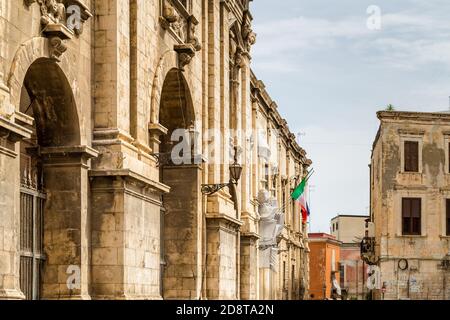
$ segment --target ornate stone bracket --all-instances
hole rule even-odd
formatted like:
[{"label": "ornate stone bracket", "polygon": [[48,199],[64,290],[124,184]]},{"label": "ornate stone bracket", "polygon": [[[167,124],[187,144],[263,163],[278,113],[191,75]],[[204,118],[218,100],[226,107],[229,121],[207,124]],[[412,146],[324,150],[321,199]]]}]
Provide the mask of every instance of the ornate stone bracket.
[{"label": "ornate stone bracket", "polygon": [[83,26],[86,21],[93,16],[86,4],[81,0],[24,0],[26,6],[30,6],[36,2],[40,6],[42,31],[43,35],[49,39],[50,54],[50,58],[59,61],[60,56],[67,50],[67,46],[64,44],[64,40],[72,39],[73,35],[80,35],[83,31]]},{"label": "ornate stone bracket", "polygon": [[185,70],[185,66],[189,64],[195,55],[195,48],[190,44],[184,44],[182,45],[175,45],[174,49],[178,54],[178,62],[180,71],[184,71]]}]

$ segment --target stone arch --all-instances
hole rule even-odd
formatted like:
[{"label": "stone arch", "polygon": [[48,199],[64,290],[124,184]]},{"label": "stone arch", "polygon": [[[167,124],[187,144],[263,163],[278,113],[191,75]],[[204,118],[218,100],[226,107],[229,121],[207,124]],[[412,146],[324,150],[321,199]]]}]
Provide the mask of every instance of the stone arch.
[{"label": "stone arch", "polygon": [[22,99],[27,101],[25,105],[21,102],[19,111],[24,113],[29,112],[31,116],[35,119],[36,131],[40,147],[49,147],[76,146],[80,145],[80,126],[72,89],[61,69],[53,60],[46,58],[39,58],[30,65],[25,77],[21,94]]},{"label": "stone arch", "polygon": [[[188,130],[195,121],[195,112],[190,88],[184,75],[176,66],[162,71],[161,76],[163,75],[161,90],[158,97],[158,106],[152,110],[158,113],[153,120],[163,128],[165,133],[161,134],[160,144],[160,151],[164,154],[171,155],[171,161],[161,163],[160,168],[161,182],[171,188],[169,193],[162,195],[163,207],[161,213],[161,255],[162,259],[161,278],[161,294],[166,299],[195,299],[199,297],[201,285],[201,262],[199,258],[200,246],[198,242],[201,232],[198,218],[201,214],[201,203],[202,199],[199,187],[202,179],[201,165],[192,163],[192,149],[184,149],[182,157],[189,157],[187,162],[180,164],[173,163],[172,152],[177,142],[171,141],[172,133],[179,128],[187,136]],[[178,290],[181,286],[184,290]]]},{"label": "stone arch", "polygon": [[[87,185],[88,181],[89,159],[98,155],[96,151],[86,146],[82,139],[88,136],[81,133],[80,116],[90,117],[90,113],[83,115],[80,111],[80,100],[82,96],[78,88],[76,72],[77,64],[70,60],[76,54],[73,50],[60,61],[49,58],[48,40],[44,38],[34,38],[21,45],[13,61],[8,79],[11,102],[17,112],[24,113],[34,118],[34,125],[28,124],[33,133],[30,139],[20,140],[20,157],[21,199],[17,221],[21,221],[19,230],[40,235],[39,255],[32,252],[33,258],[40,259],[41,270],[24,268],[25,272],[18,277],[25,280],[21,287],[23,291],[32,286],[32,294],[27,294],[28,298],[54,299],[59,298],[88,298],[89,253],[88,244],[88,204]],[[66,270],[71,266],[80,267],[81,277],[81,284],[79,288],[71,289],[65,285],[66,280],[58,276],[57,270]],[[33,220],[29,218],[32,212],[39,212],[39,224],[28,227]],[[25,206],[27,194],[37,198],[31,201],[35,207]],[[28,252],[22,250],[20,259],[26,260]],[[31,273],[32,283],[28,280]]]},{"label": "stone arch", "polygon": [[76,65],[67,57],[77,54],[70,51],[74,50],[69,47],[66,53],[62,56],[59,62],[50,58],[48,38],[36,37],[25,42],[20,46],[15,55],[12,63],[8,77],[7,85],[10,91],[10,100],[16,111],[20,111],[20,103],[22,95],[22,89],[26,76],[30,69],[37,61],[38,63],[45,62],[51,69],[51,74],[58,74],[57,78],[64,79],[64,83],[60,85],[72,92],[73,105],[72,116],[76,123],[79,137],[77,145],[86,145],[86,135],[81,130],[81,125],[82,119],[80,118],[82,105],[81,100],[81,94],[78,88],[76,76]]},{"label": "stone arch", "polygon": [[[159,124],[160,107],[161,103],[161,98],[163,91],[164,84],[169,73],[175,69],[179,70],[178,63],[178,53],[172,50],[164,53],[161,58],[156,69],[152,87],[151,98],[150,123],[153,124]],[[187,91],[192,93],[191,86],[188,79],[184,76],[182,76]]]},{"label": "stone arch", "polygon": [[179,70],[174,68],[168,72],[164,81],[160,104],[158,122],[169,131],[168,133],[162,137],[162,152],[170,151],[163,147],[170,139],[173,131],[179,129],[189,129],[195,122],[195,113],[190,90],[184,77]]}]

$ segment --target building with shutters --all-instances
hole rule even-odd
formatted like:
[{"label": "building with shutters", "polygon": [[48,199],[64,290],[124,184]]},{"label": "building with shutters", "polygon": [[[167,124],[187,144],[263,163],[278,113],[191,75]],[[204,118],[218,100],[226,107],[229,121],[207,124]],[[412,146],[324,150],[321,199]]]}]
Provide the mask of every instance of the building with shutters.
[{"label": "building with shutters", "polygon": [[305,175],[311,163],[280,115],[261,82],[251,71],[251,49],[257,37],[253,31],[249,0],[14,0],[0,3],[0,299],[300,299],[308,294],[308,248],[299,211],[289,199],[290,192]]},{"label": "building with shutters", "polygon": [[309,261],[310,265],[310,278],[309,299],[314,300],[322,300],[333,299],[335,290],[339,290],[340,276],[339,268],[340,262],[340,251],[342,243],[333,236],[325,233],[309,233],[308,238],[310,253]]},{"label": "building with shutters", "polygon": [[388,299],[450,299],[450,159],[450,113],[393,112],[383,111],[377,114],[380,124],[379,130],[373,146],[371,165],[371,220],[374,224],[374,238],[376,263],[381,273],[381,288],[377,288],[377,297]]},{"label": "building with shutters", "polygon": [[340,285],[345,296],[350,299],[364,300],[367,292],[366,284],[367,276],[367,265],[361,257],[361,242],[365,236],[366,222],[370,217],[361,215],[339,215],[331,219],[330,230],[330,234],[336,237],[337,240],[342,242],[340,250],[340,262],[339,266],[340,280]]}]

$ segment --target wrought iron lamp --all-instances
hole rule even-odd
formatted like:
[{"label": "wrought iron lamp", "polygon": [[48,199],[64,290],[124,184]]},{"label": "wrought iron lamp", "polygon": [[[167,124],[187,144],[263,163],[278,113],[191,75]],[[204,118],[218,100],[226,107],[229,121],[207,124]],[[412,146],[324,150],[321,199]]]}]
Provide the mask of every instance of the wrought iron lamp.
[{"label": "wrought iron lamp", "polygon": [[[174,141],[168,141],[167,146],[168,152],[163,152],[150,154],[157,159],[157,167],[163,166],[167,166],[172,164],[172,149],[174,145]],[[188,155],[191,157],[195,156],[195,142],[198,138],[198,134],[193,123],[192,122],[188,129],[186,129],[184,139],[188,141],[190,154]]]},{"label": "wrought iron lamp", "polygon": [[212,184],[203,184],[201,189],[202,193],[203,194],[209,196],[214,194],[226,187],[229,187],[236,186],[240,180],[243,168],[242,165],[239,164],[237,160],[238,152],[238,147],[234,147],[235,151],[234,156],[234,163],[233,163],[229,166],[230,176],[230,180],[228,183]]},{"label": "wrought iron lamp", "polygon": [[[156,158],[157,162],[156,165],[157,167],[166,166],[172,163],[171,155],[171,151],[168,152],[166,152],[152,153],[151,155]],[[172,149],[173,143],[174,142],[169,142],[168,145],[170,150]]]}]

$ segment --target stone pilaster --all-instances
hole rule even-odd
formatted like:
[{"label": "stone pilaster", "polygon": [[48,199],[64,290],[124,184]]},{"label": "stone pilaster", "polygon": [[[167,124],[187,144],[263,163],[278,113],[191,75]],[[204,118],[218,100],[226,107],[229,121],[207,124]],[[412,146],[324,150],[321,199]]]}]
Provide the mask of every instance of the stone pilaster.
[{"label": "stone pilaster", "polygon": [[190,166],[167,166],[162,169],[163,182],[171,188],[170,193],[163,196],[164,216],[163,234],[165,267],[162,279],[165,299],[196,299],[200,298],[203,277],[202,262],[202,231],[203,225],[200,187],[202,174],[200,166],[194,165]]},{"label": "stone pilaster", "polygon": [[92,197],[92,260],[91,264],[92,280],[92,299],[161,299],[160,288],[160,233],[161,193],[168,192],[169,188],[164,185],[135,174],[127,170],[95,170],[90,172]]},{"label": "stone pilaster", "polygon": [[206,264],[207,298],[213,300],[233,300],[239,298],[240,285],[238,280],[239,274],[239,260],[238,256],[240,255],[238,238],[239,234],[239,230],[242,224],[237,220],[224,215],[207,215],[207,251]]},{"label": "stone pilaster", "polygon": [[240,300],[254,300],[258,299],[259,276],[258,263],[258,243],[259,235],[252,233],[241,233],[240,250]]}]

